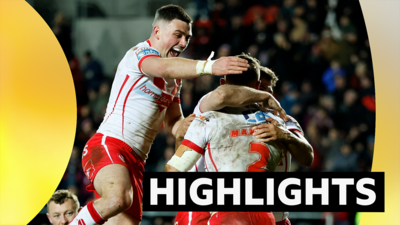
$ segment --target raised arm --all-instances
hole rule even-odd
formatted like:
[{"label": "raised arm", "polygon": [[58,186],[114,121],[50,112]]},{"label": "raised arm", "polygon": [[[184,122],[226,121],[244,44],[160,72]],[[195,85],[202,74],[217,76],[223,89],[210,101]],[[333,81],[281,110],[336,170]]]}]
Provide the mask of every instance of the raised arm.
[{"label": "raised arm", "polygon": [[248,64],[246,60],[236,57],[221,57],[220,59],[213,61],[205,61],[193,60],[181,58],[170,58],[150,57],[146,57],[142,62],[140,66],[142,71],[146,74],[158,77],[176,79],[194,78],[200,75],[209,75],[222,76],[232,74],[240,74],[248,69]]},{"label": "raised arm", "polygon": [[226,84],[220,86],[216,89],[203,98],[200,104],[200,109],[202,112],[213,111],[221,109],[225,107],[240,107],[248,105],[253,103],[257,103],[261,102],[277,111],[282,119],[286,120],[286,113],[280,105],[280,104],[270,93],[263,91],[256,90],[256,89],[243,86],[231,85]]}]

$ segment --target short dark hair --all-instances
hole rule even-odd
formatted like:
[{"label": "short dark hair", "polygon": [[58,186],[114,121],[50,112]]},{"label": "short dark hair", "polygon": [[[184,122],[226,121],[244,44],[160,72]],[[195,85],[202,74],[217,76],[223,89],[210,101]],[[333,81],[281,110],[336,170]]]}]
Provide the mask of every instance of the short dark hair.
[{"label": "short dark hair", "polygon": [[235,56],[240,58],[245,59],[248,61],[249,66],[248,70],[243,72],[242,74],[236,75],[231,75],[225,76],[226,83],[229,84],[245,86],[252,86],[256,84],[256,82],[260,80],[260,67],[256,59],[247,54],[243,53],[241,55]]},{"label": "short dark hair", "polygon": [[72,199],[77,207],[76,208],[77,212],[79,210],[80,204],[78,200],[77,196],[68,190],[57,190],[52,196],[48,202],[47,203],[47,210],[49,213],[49,204],[52,202],[62,205],[67,199]]},{"label": "short dark hair", "polygon": [[157,21],[162,20],[169,22],[175,19],[177,19],[185,22],[189,24],[191,24],[193,22],[191,18],[185,11],[182,7],[175,5],[169,4],[171,5],[166,5],[160,8],[156,11],[155,17],[153,22],[153,26],[155,25]]},{"label": "short dark hair", "polygon": [[275,73],[270,69],[269,68],[260,66],[260,77],[262,77],[270,81],[271,81],[272,88],[273,87],[275,87],[278,80],[279,80]]}]

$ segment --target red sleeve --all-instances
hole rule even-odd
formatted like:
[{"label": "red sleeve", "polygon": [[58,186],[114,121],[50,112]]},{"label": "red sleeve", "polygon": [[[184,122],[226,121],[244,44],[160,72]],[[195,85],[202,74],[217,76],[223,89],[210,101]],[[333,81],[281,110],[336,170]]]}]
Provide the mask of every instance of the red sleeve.
[{"label": "red sleeve", "polygon": [[192,149],[200,154],[204,154],[204,149],[200,147],[194,143],[186,139],[184,139],[181,144],[186,146]]}]

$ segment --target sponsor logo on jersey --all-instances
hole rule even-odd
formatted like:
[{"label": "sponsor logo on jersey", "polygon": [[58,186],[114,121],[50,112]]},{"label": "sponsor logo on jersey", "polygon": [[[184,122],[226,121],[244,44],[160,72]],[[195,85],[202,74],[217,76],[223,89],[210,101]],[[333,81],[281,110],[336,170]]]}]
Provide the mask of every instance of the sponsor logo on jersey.
[{"label": "sponsor logo on jersey", "polygon": [[242,136],[246,136],[251,135],[256,131],[253,129],[234,129],[236,130],[231,130],[230,133],[229,138],[237,137]]},{"label": "sponsor logo on jersey", "polygon": [[194,117],[203,121],[207,119],[208,118],[202,115],[197,115],[199,116]]},{"label": "sponsor logo on jersey", "polygon": [[157,104],[159,104],[159,108],[160,112],[161,112],[169,106],[172,101],[173,103],[173,98],[174,98],[173,96],[166,93],[162,92],[161,97],[157,100],[156,101]]},{"label": "sponsor logo on jersey", "polygon": [[170,105],[170,104],[173,100],[174,97],[164,92],[160,89],[150,82],[145,82],[145,83],[141,85],[138,89],[135,90],[136,93],[155,103],[159,104],[159,108],[160,112],[161,112]]},{"label": "sponsor logo on jersey", "polygon": [[160,98],[160,94],[156,94],[159,92],[156,93],[154,89],[152,91],[151,87],[147,86],[146,85],[145,83],[144,85],[139,88],[139,90],[147,96],[150,96],[152,100],[153,99],[158,99]]},{"label": "sponsor logo on jersey", "polygon": [[160,55],[158,51],[152,48],[144,47],[142,47],[135,51],[136,56],[138,60],[139,60],[145,56],[149,55],[153,55],[160,56]]},{"label": "sponsor logo on jersey", "polygon": [[161,90],[155,86],[155,85],[150,82],[145,82],[145,83],[141,85],[138,89],[135,90],[136,93],[144,97],[149,100],[154,102],[160,98],[162,94],[162,90]]}]

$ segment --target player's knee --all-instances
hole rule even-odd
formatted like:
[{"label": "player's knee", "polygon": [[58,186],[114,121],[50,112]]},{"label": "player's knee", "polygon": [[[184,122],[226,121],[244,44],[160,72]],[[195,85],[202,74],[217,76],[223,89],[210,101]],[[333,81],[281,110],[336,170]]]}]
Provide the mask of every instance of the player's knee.
[{"label": "player's knee", "polygon": [[113,196],[110,200],[111,204],[112,204],[111,206],[118,208],[118,211],[123,211],[128,209],[131,207],[133,200],[133,196],[132,191],[124,191],[117,195]]}]

